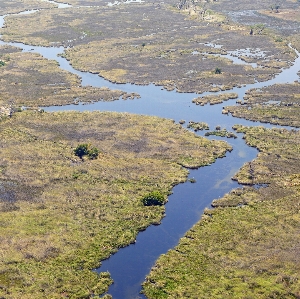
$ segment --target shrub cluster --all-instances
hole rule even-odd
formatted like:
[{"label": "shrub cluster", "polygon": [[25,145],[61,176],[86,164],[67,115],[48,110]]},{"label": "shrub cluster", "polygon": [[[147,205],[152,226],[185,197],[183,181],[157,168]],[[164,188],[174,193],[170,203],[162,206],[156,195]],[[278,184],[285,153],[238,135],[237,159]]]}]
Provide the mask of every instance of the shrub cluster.
[{"label": "shrub cluster", "polygon": [[153,191],[146,195],[142,198],[142,201],[145,206],[162,205],[165,203],[165,200],[163,195],[158,191]]},{"label": "shrub cluster", "polygon": [[79,144],[74,150],[74,154],[82,159],[84,155],[85,156],[88,156],[89,159],[95,159],[97,158],[99,154],[99,150],[95,147],[91,147],[91,145],[89,144]]}]

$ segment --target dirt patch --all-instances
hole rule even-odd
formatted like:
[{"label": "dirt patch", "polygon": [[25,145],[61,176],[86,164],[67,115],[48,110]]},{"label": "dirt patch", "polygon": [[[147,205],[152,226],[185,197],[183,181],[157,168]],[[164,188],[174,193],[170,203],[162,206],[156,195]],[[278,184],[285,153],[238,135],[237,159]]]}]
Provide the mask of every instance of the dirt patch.
[{"label": "dirt patch", "polygon": [[[276,9],[276,5],[280,6],[278,16],[281,11],[299,11],[299,3],[295,1],[275,1],[269,0],[258,2],[260,1],[243,1],[235,2],[228,0],[220,0],[222,1],[214,2],[212,8],[215,10],[221,12],[225,14],[235,22],[246,25],[250,25],[263,24],[268,28],[274,31],[278,34],[286,36],[292,35],[298,32],[299,27],[299,23],[294,18],[288,19],[281,18],[277,17]],[[269,11],[271,13],[264,13]],[[273,14],[272,11],[272,6],[273,8]]]},{"label": "dirt patch", "polygon": [[300,22],[300,11],[299,6],[298,8],[290,9],[278,9],[278,12],[274,11],[274,7],[272,11],[258,11],[262,14],[267,15],[272,17],[290,21],[295,21]]}]

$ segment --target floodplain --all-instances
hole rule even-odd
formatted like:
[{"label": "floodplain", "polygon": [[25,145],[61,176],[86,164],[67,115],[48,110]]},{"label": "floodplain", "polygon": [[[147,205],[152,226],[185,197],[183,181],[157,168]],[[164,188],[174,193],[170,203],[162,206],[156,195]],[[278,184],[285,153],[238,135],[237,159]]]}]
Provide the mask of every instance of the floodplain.
[{"label": "floodplain", "polygon": [[[165,216],[165,205],[143,206],[142,197],[158,191],[166,201],[174,186],[187,181],[188,169],[209,165],[233,149],[228,140],[222,142],[222,136],[243,138],[248,146],[259,149],[257,158],[244,164],[231,178],[242,185],[212,202],[213,208],[205,209],[201,220],[180,240],[178,245],[161,256],[152,268],[143,285],[143,292],[149,298],[299,298],[299,290],[299,196],[299,132],[293,128],[299,126],[299,81],[249,89],[242,98],[231,90],[266,82],[293,65],[300,47],[298,11],[299,3],[295,1],[283,1],[277,11],[274,2],[269,0],[258,3],[246,0],[237,3],[226,0],[202,2],[168,0],[164,2],[128,1],[110,3],[100,0],[69,0],[67,5],[62,5],[63,1],[1,1],[1,13],[6,15],[1,33],[0,60],[0,121],[1,149],[0,172],[1,255],[0,270],[0,296],[6,299],[25,298],[92,298],[108,292],[103,298],[110,298],[108,287],[114,280],[109,273],[92,271],[113,253],[134,242],[138,233],[152,224],[159,224]],[[44,112],[43,107],[85,104],[124,99],[139,101],[140,93],[122,91],[123,83],[142,85],[152,84],[173,92],[200,94],[190,100],[191,106],[217,105],[227,100],[231,103],[219,110],[229,118],[236,117],[236,123],[243,119],[254,121],[253,126],[234,125],[235,133],[218,129],[211,133],[219,137],[206,139],[188,131],[172,120],[150,116],[111,112]],[[47,59],[36,53],[23,52],[15,46],[16,42],[34,46],[65,47],[61,57],[66,58],[75,69],[97,75],[115,84],[115,88],[83,86],[79,75],[62,70],[56,61]],[[74,149],[82,143],[98,149],[98,159],[75,156]],[[200,118],[186,123],[198,133],[210,126]],[[273,129],[256,126],[258,122],[275,124]],[[237,106],[231,102],[236,98]]]}]

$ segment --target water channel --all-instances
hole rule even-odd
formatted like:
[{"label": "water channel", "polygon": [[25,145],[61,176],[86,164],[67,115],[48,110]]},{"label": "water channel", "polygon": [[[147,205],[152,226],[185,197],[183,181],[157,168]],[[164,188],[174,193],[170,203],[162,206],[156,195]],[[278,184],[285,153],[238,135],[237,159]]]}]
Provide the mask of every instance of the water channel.
[{"label": "water channel", "polygon": [[[109,271],[114,281],[108,292],[116,299],[146,298],[140,292],[142,283],[159,256],[178,244],[179,239],[199,220],[205,207],[209,207],[213,199],[221,197],[226,193],[239,185],[230,179],[245,162],[253,160],[257,154],[257,150],[247,146],[242,138],[242,134],[237,134],[238,139],[226,139],[233,147],[233,151],[227,154],[225,158],[219,159],[211,165],[194,170],[190,170],[189,178],[194,178],[196,183],[188,182],[175,186],[166,206],[166,215],[159,226],[151,226],[137,236],[136,243],[120,250],[108,259],[102,262],[102,266],[94,271]],[[230,131],[234,124],[241,124],[250,126],[279,127],[274,125],[265,124],[235,118],[221,113],[224,104],[199,106],[192,103],[192,99],[199,96],[199,94],[187,93],[179,93],[175,91],[168,91],[158,86],[153,85],[143,86],[131,84],[115,84],[105,80],[96,74],[81,72],[73,68],[65,58],[56,55],[64,52],[65,48],[42,47],[27,45],[20,43],[7,43],[0,40],[0,45],[10,45],[22,48],[26,52],[36,52],[48,59],[56,60],[62,69],[77,75],[81,78],[83,86],[106,87],[140,94],[142,98],[133,100],[122,100],[110,102],[98,102],[86,105],[81,103],[75,105],[44,107],[45,111],[65,111],[70,110],[85,111],[90,110],[126,112],[148,115],[153,115],[173,119],[177,122],[182,119],[187,121],[207,122],[212,130],[218,125]],[[291,83],[299,79],[297,73],[300,69],[300,56],[296,50],[298,56],[291,67],[283,70],[271,80],[256,83],[234,88],[229,92],[237,92],[241,100],[246,91],[251,88],[260,88],[278,83]],[[228,100],[225,105],[235,105],[235,100]],[[4,25],[4,15],[0,19],[0,28]],[[220,137],[209,136],[210,139],[225,139]],[[240,63],[239,59],[233,58],[233,63]],[[60,4],[59,8],[65,8],[69,6]],[[200,131],[196,133],[203,136],[204,132]],[[54,4],[56,1],[46,1]],[[32,13],[28,11],[24,13]]]}]

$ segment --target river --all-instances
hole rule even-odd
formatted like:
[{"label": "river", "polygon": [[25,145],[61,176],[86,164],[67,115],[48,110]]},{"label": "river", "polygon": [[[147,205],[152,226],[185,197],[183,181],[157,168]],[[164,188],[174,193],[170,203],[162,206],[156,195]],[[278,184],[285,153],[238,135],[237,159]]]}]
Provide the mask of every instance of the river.
[{"label": "river", "polygon": [[[243,164],[254,159],[257,154],[257,150],[247,146],[242,138],[243,134],[237,134],[238,139],[226,139],[233,147],[233,151],[227,154],[225,158],[218,159],[214,164],[194,170],[190,170],[189,178],[193,178],[197,181],[193,183],[187,182],[173,187],[173,194],[169,196],[169,201],[166,205],[166,215],[159,226],[151,226],[137,236],[136,243],[121,249],[108,259],[102,262],[102,266],[94,271],[109,271],[115,283],[110,288],[108,293],[116,299],[146,298],[140,292],[142,283],[159,256],[178,244],[179,239],[199,220],[205,207],[210,207],[212,200],[220,197],[239,185],[230,179]],[[175,91],[167,91],[159,86],[151,85],[143,86],[131,84],[114,84],[94,74],[79,71],[74,69],[67,60],[57,55],[64,52],[65,48],[42,47],[27,45],[20,43],[7,43],[0,40],[0,45],[10,45],[22,48],[24,52],[36,52],[48,59],[56,60],[61,68],[79,76],[83,86],[106,87],[140,94],[142,98],[133,100],[121,100],[110,102],[98,102],[90,104],[81,104],[62,106],[44,107],[45,112],[74,110],[81,111],[91,110],[126,112],[170,118],[178,122],[183,119],[187,121],[207,122],[212,130],[217,126],[230,130],[235,123],[249,126],[282,127],[234,118],[230,115],[221,114],[223,105],[235,105],[236,100],[229,100],[224,104],[197,106],[192,103],[192,99],[201,95],[191,93],[179,93]],[[299,79],[297,73],[300,69],[300,56],[296,50],[298,56],[293,64],[270,80],[234,88],[229,92],[236,92],[241,100],[249,88],[260,88],[278,83],[291,83]],[[226,58],[232,58],[233,63],[246,63],[237,58],[226,54]],[[58,9],[67,8],[68,5],[59,4]],[[4,15],[0,19],[0,27],[4,25]],[[210,139],[225,139],[220,137],[210,136]],[[204,135],[204,131],[199,131],[195,134]],[[34,13],[34,11],[26,11],[25,13]],[[208,91],[200,96],[210,94]],[[55,0],[47,2],[55,4]]]}]

